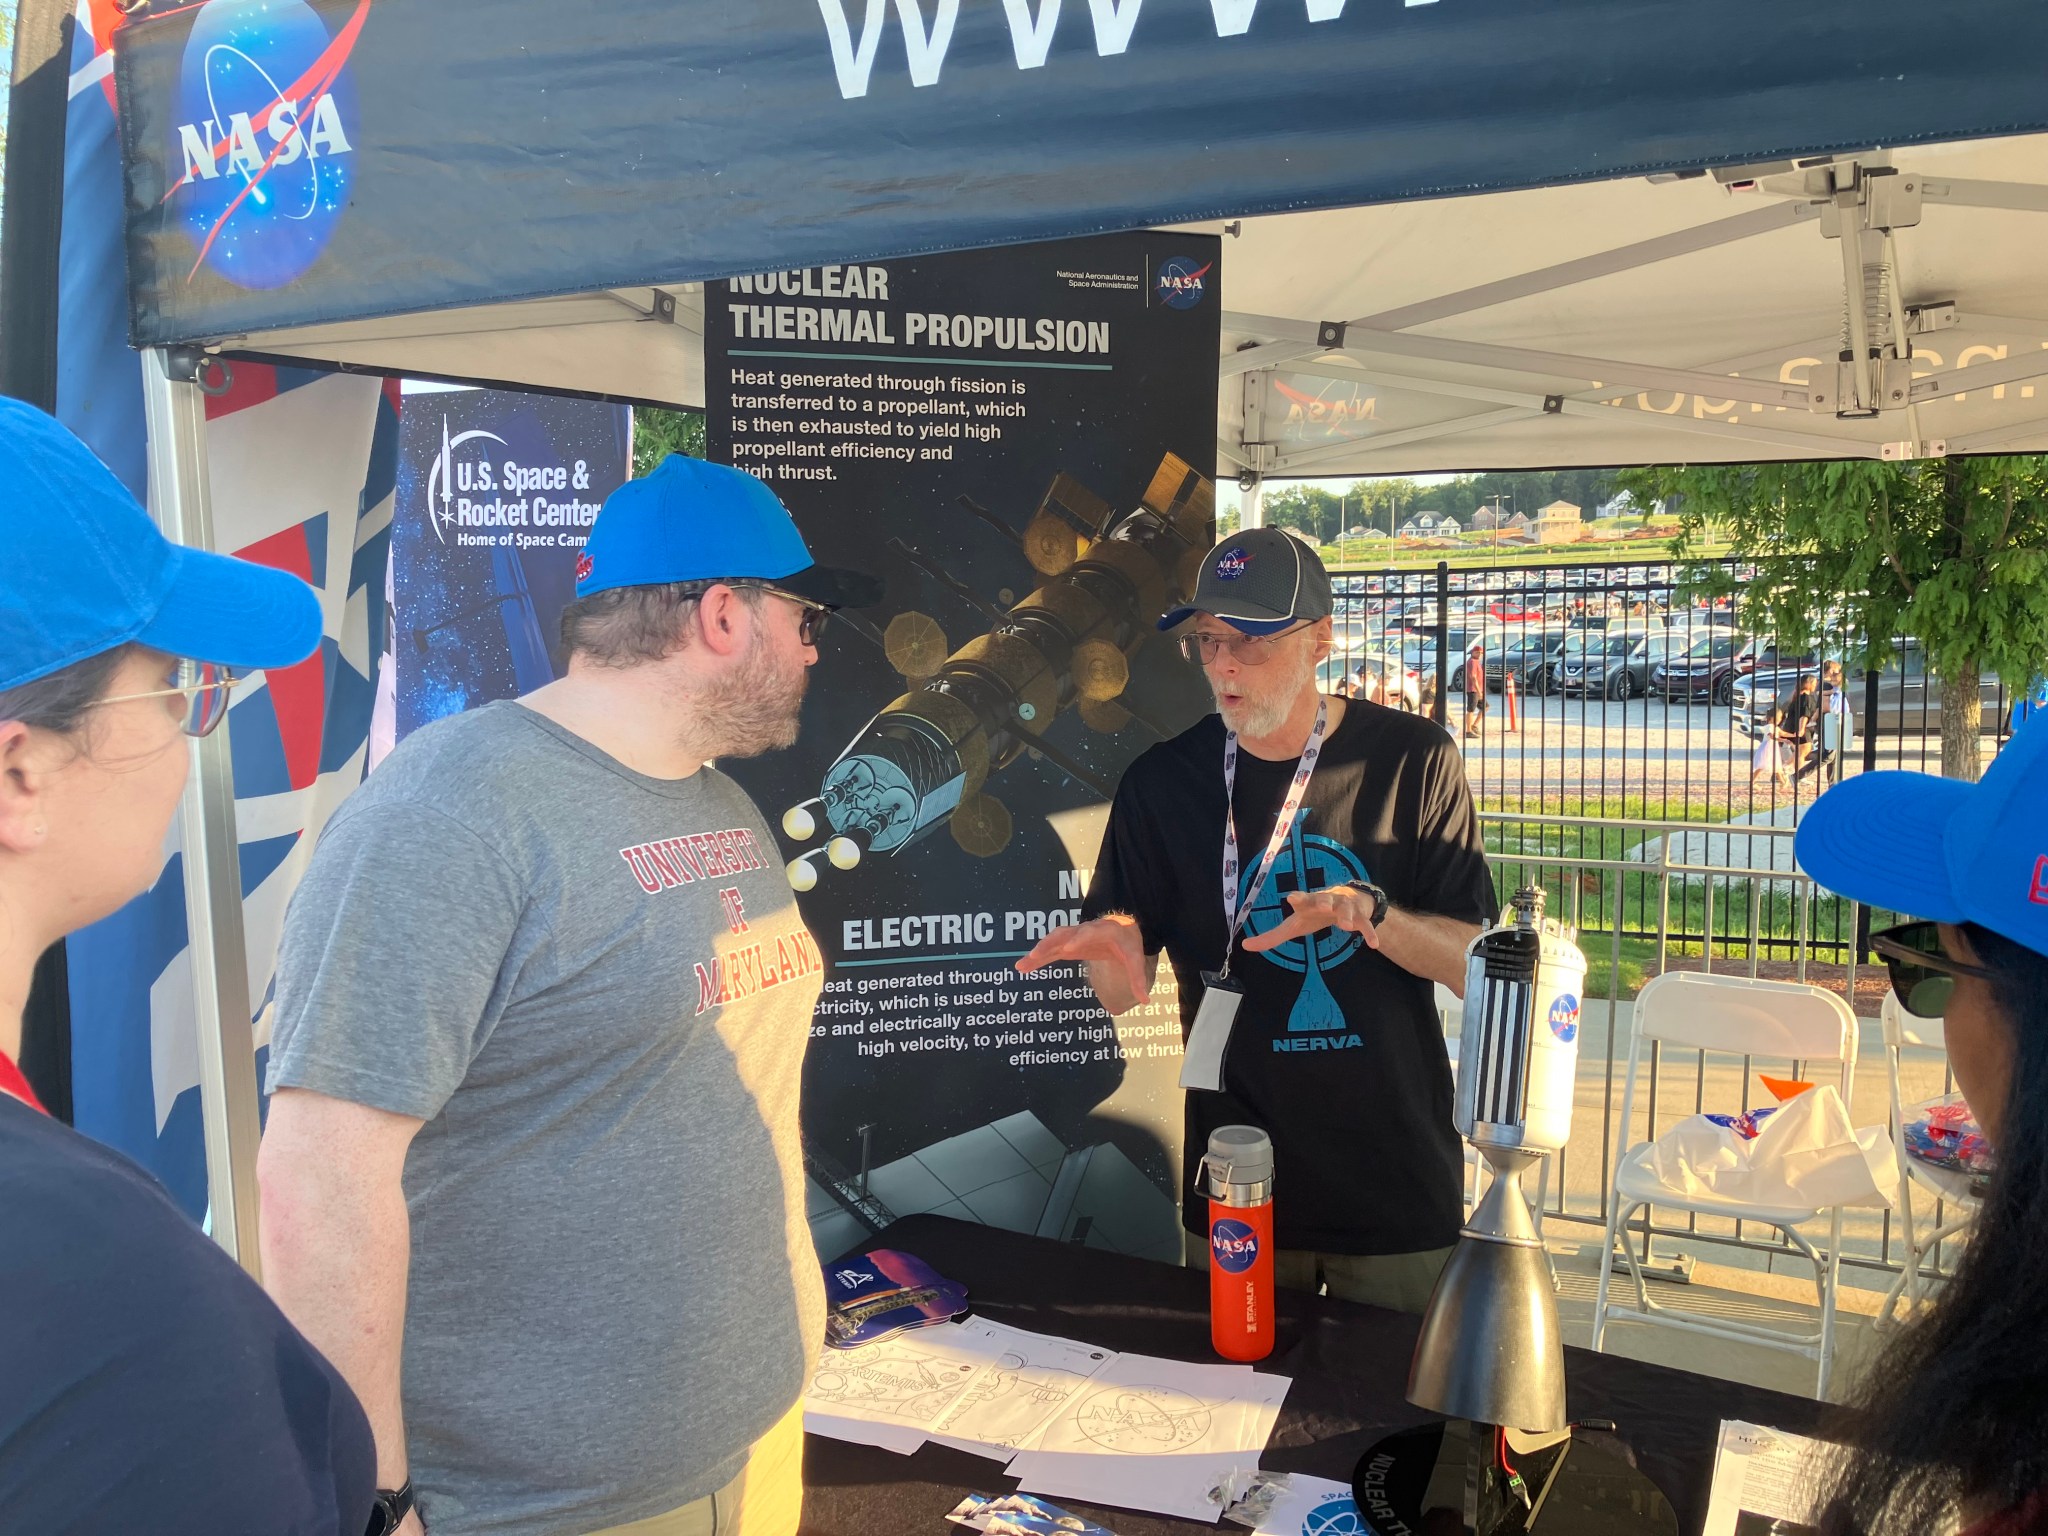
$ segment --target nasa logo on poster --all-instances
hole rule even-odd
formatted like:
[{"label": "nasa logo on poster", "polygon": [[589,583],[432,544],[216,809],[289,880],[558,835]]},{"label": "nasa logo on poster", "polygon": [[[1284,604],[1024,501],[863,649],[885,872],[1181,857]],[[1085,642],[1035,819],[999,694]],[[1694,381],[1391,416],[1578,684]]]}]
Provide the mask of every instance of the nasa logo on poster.
[{"label": "nasa logo on poster", "polygon": [[1189,258],[1173,257],[1163,261],[1157,271],[1155,291],[1160,302],[1173,309],[1182,310],[1192,309],[1201,302],[1206,290],[1206,278],[1214,263],[1197,264]]},{"label": "nasa logo on poster", "polygon": [[186,45],[180,74],[174,160],[183,172],[169,192],[198,251],[188,281],[202,265],[243,289],[273,289],[291,282],[309,270],[327,246],[348,202],[359,115],[347,65],[368,12],[368,0],[359,1],[336,35],[304,0],[214,0],[199,11]]}]

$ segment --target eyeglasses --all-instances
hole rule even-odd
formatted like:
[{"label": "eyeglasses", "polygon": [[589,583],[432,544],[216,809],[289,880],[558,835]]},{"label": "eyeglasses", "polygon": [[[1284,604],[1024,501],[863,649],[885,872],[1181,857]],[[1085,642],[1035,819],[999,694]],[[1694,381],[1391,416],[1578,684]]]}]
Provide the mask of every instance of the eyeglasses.
[{"label": "eyeglasses", "polygon": [[1943,952],[1937,923],[1927,921],[1903,923],[1871,935],[1870,945],[1885,961],[1893,991],[1906,1011],[1923,1018],[1941,1018],[1953,992],[1955,976],[1962,975],[1991,981],[1995,974],[1985,968],[1955,959]]},{"label": "eyeglasses", "polygon": [[835,610],[782,589],[767,581],[738,578],[684,583],[685,596],[699,597],[713,586],[723,585],[736,589],[759,590],[797,605],[800,609],[798,636],[801,645],[815,647],[830,617]]},{"label": "eyeglasses", "polygon": [[167,709],[186,735],[199,739],[211,733],[227,713],[231,690],[244,679],[219,664],[179,659],[166,677],[167,687],[138,694],[120,695],[98,700],[93,707],[146,699],[165,699]]},{"label": "eyeglasses", "polygon": [[1178,641],[1179,650],[1188,661],[1205,665],[1213,661],[1221,650],[1227,649],[1233,660],[1244,666],[1260,666],[1271,660],[1277,642],[1309,629],[1315,621],[1307,621],[1289,629],[1268,635],[1217,635],[1192,633],[1181,636]]}]

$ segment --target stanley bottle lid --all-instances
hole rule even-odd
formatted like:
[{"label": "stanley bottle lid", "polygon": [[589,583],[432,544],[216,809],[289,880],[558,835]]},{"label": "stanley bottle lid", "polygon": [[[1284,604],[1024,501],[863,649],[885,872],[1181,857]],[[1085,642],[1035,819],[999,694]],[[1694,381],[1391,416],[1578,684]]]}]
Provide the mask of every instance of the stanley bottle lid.
[{"label": "stanley bottle lid", "polygon": [[1259,1128],[1240,1125],[1218,1127],[1210,1136],[1206,1160],[1211,1181],[1215,1183],[1244,1184],[1267,1183],[1273,1181],[1274,1155],[1270,1135]]}]

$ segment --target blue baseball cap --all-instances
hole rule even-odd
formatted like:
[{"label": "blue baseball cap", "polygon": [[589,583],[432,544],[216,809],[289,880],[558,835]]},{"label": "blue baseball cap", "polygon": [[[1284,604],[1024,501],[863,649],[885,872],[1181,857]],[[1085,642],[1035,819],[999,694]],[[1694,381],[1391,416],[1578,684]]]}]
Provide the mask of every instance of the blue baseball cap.
[{"label": "blue baseball cap", "polygon": [[2035,719],[2018,730],[1976,783],[1905,771],[1871,771],[1849,778],[1823,794],[1801,820],[1795,839],[1796,860],[1821,886],[1857,901],[1923,919],[1955,924],[1973,922],[2037,952],[2048,953],[2048,721]]},{"label": "blue baseball cap", "polygon": [[46,413],[17,400],[0,398],[0,519],[9,555],[0,565],[0,689],[16,687],[128,642],[138,642],[175,656],[245,670],[287,666],[307,658],[321,643],[322,619],[318,597],[306,583],[290,573],[171,542],[119,481],[77,437]]},{"label": "blue baseball cap", "polygon": [[791,594],[829,608],[864,607],[879,601],[883,585],[873,577],[849,570],[821,566],[814,561],[787,509],[763,482],[748,472],[706,460],[671,454],[648,475],[621,485],[606,499],[576,566],[578,598],[614,588],[677,583],[741,580],[763,581]]}]

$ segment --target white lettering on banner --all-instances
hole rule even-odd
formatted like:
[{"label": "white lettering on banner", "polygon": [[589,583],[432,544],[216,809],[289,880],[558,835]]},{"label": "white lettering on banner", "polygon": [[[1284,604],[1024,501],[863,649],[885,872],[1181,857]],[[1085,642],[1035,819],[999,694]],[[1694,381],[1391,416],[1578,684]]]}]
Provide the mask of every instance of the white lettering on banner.
[{"label": "white lettering on banner", "polygon": [[[1717,419],[1735,425],[1743,416],[1800,414],[1802,407],[1741,402],[1703,394],[1615,391],[1600,402],[1613,409],[1668,416],[1688,414],[1695,420]],[[1786,358],[1776,369],[1777,383],[1806,388],[1816,385],[1813,369],[1831,370],[1836,366],[1834,360],[1808,356]],[[1974,364],[2009,358],[2012,346],[2026,344],[2000,341],[1969,344],[1957,352],[1954,367],[1961,370]],[[1912,376],[1916,381],[1944,371],[1943,353],[1916,342],[1911,359]],[[2008,385],[2001,384],[1977,395],[1978,399],[2006,400]],[[2016,386],[2020,399],[2035,399],[2036,385],[2022,382]],[[1968,403],[1971,392],[1960,390],[1946,397],[1950,404]],[[1731,372],[1732,379],[1754,376]],[[1276,381],[1275,388],[1287,393],[1286,387]],[[1296,408],[1290,410],[1289,421],[1294,421]],[[2048,350],[2048,340],[2037,344]]]},{"label": "white lettering on banner", "polygon": [[[890,0],[866,0],[858,44],[853,38],[844,0],[818,0],[841,97],[865,97],[888,16]],[[937,84],[957,21],[960,0],[938,0],[929,27],[924,18],[923,0],[893,0],[912,86],[921,87]],[[1019,70],[1042,67],[1046,62],[1060,14],[1062,0],[1039,0],[1035,15],[1030,0],[1001,0]],[[1124,54],[1128,47],[1144,0],[1088,0],[1097,54],[1106,57]],[[1209,0],[1218,38],[1244,35],[1250,30],[1259,0]],[[1341,19],[1348,0],[1304,0],[1308,21],[1316,23]],[[1438,0],[1402,0],[1405,7],[1433,4]]]},{"label": "white lettering on banner", "polygon": [[[292,164],[303,154],[308,160],[353,152],[332,96],[322,95],[313,102],[310,125],[301,121],[298,101],[282,97],[268,110],[263,126],[274,150],[276,164]],[[217,178],[221,170],[216,122],[211,119],[202,124],[180,124],[177,129],[185,181]],[[266,158],[256,138],[256,125],[250,113],[240,112],[231,115],[227,130],[227,168],[248,177],[263,174]]]},{"label": "white lettering on banner", "polygon": [[1019,69],[1038,68],[1045,63],[1060,10],[1061,0],[1040,0],[1039,10],[1035,19],[1030,15],[1029,0],[1003,0],[1004,11],[1010,27],[1013,49]]}]

